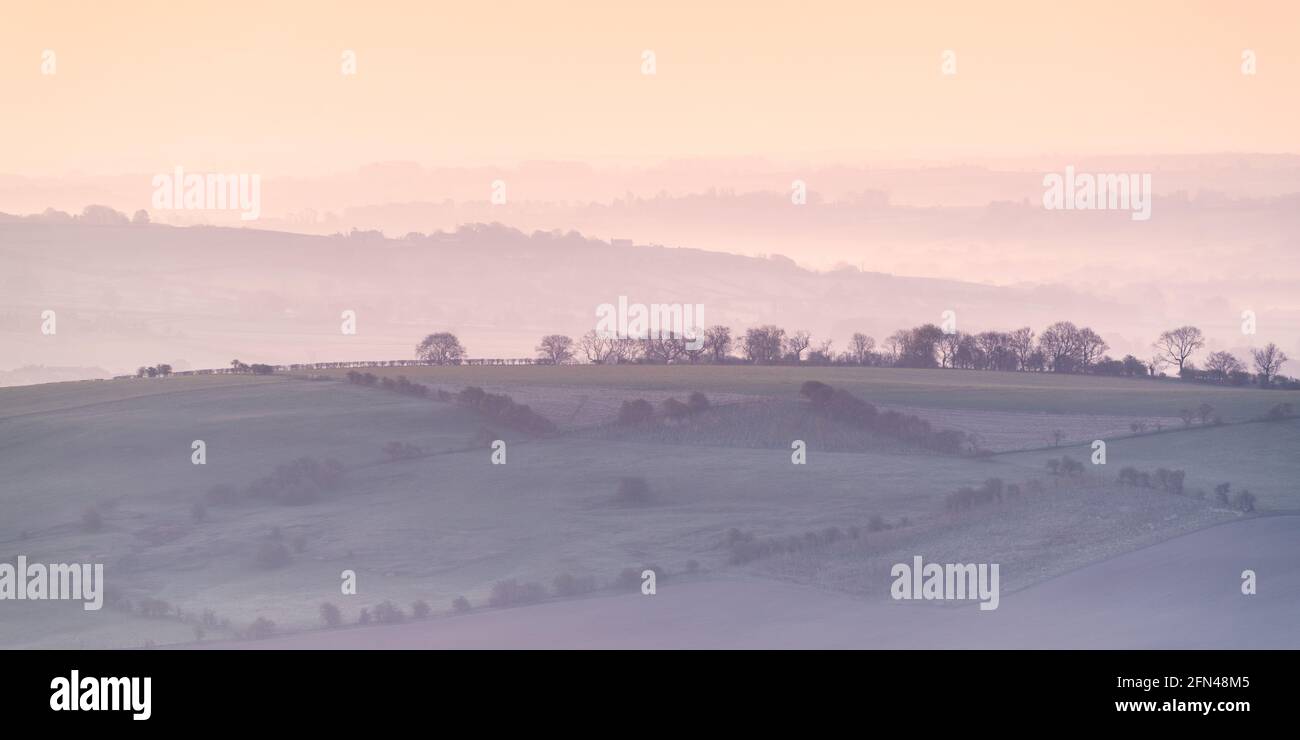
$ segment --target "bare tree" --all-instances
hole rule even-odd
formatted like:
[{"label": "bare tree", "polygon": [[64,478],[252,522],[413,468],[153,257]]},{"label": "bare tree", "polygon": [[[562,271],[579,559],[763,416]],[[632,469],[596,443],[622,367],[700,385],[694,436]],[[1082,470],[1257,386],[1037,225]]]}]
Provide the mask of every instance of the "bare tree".
[{"label": "bare tree", "polygon": [[784,330],[772,325],[765,325],[747,330],[744,342],[744,350],[747,357],[753,362],[760,364],[772,363],[779,360],[785,335]]},{"label": "bare tree", "polygon": [[681,336],[671,332],[665,332],[656,337],[650,336],[641,341],[643,355],[648,361],[666,364],[676,360],[685,354],[687,340]]},{"label": "bare tree", "polygon": [[724,362],[731,352],[732,345],[731,328],[721,325],[715,325],[705,329],[704,344],[708,355],[713,362],[718,363]]},{"label": "bare tree", "polygon": [[891,363],[896,364],[900,358],[902,350],[906,346],[909,334],[908,330],[898,330],[889,336],[884,343],[888,351]]},{"label": "bare tree", "polygon": [[1035,348],[1034,338],[1036,334],[1028,327],[1023,327],[1012,332],[1010,336],[1009,346],[1016,356],[1018,368],[1022,370],[1028,369],[1029,359]]},{"label": "bare tree", "polygon": [[802,361],[802,353],[810,346],[811,340],[810,333],[805,330],[799,330],[794,332],[785,339],[784,346],[787,355],[793,355],[796,363]]},{"label": "bare tree", "polygon": [[1275,344],[1271,342],[1262,349],[1251,349],[1252,355],[1256,370],[1260,377],[1260,384],[1267,387],[1271,382],[1272,378],[1276,376],[1282,366],[1289,358]]},{"label": "bare tree", "polygon": [[1049,368],[1054,372],[1072,372],[1079,356],[1080,336],[1080,331],[1073,323],[1067,321],[1054,323],[1042,332],[1039,342],[1039,347],[1043,351]]},{"label": "bare tree", "polygon": [[616,337],[611,340],[611,349],[608,359],[615,364],[620,363],[633,362],[642,357],[644,348],[642,340],[631,337]]},{"label": "bare tree", "polygon": [[854,333],[851,338],[849,344],[849,356],[854,363],[858,364],[866,364],[875,346],[875,340],[871,337],[861,333]]},{"label": "bare tree", "polygon": [[936,343],[940,367],[956,367],[956,358],[967,335],[958,331],[947,334],[943,334]]},{"label": "bare tree", "polygon": [[426,362],[439,365],[450,364],[457,364],[465,357],[465,350],[455,335],[448,332],[427,335],[416,348],[416,354],[418,358]]},{"label": "bare tree", "polygon": [[557,365],[565,363],[573,358],[573,340],[567,336],[556,334],[552,334],[543,337],[536,349],[540,358],[548,360]]},{"label": "bare tree", "polygon": [[1167,362],[1161,354],[1155,354],[1147,363],[1149,374],[1153,377],[1155,377]]},{"label": "bare tree", "polygon": [[1153,346],[1171,364],[1177,364],[1180,376],[1187,360],[1191,355],[1204,346],[1204,336],[1198,328],[1188,325],[1169,331],[1163,332]]},{"label": "bare tree", "polygon": [[577,346],[584,354],[589,362],[596,364],[604,364],[608,362],[614,350],[615,338],[604,336],[594,330],[590,330],[578,339]]},{"label": "bare tree", "polygon": [[1220,380],[1226,380],[1235,373],[1244,371],[1245,367],[1234,355],[1226,351],[1220,351],[1209,354],[1205,364],[1206,370]]},{"label": "bare tree", "polygon": [[1077,357],[1081,370],[1085,370],[1099,360],[1110,346],[1092,329],[1085,327],[1080,329],[1077,338]]}]

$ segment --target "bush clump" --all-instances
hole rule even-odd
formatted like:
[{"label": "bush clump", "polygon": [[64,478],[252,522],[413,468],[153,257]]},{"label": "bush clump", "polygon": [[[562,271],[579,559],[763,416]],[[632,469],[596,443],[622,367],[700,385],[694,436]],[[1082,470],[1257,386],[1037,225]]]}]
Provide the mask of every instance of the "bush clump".
[{"label": "bush clump", "polygon": [[890,410],[882,413],[873,404],[858,398],[845,390],[837,389],[819,381],[807,381],[801,385],[800,394],[809,400],[817,412],[848,425],[891,436],[927,449],[946,454],[959,454],[969,440],[965,433],[955,430],[934,430],[928,422],[917,416]]},{"label": "bush clump", "polygon": [[374,607],[373,613],[375,621],[381,624],[397,624],[405,621],[405,615],[399,607],[391,601],[386,600]]},{"label": "bush clump", "polygon": [[457,395],[457,400],[460,404],[474,409],[510,427],[535,434],[547,434],[555,432],[557,428],[553,422],[534,411],[527,404],[518,404],[509,395],[488,393],[477,387],[468,386]]},{"label": "bush clump", "polygon": [[343,466],[335,460],[320,461],[309,457],[301,457],[289,463],[279,465],[273,473],[250,484],[246,492],[248,497],[266,499],[285,505],[304,505],[318,500],[324,492],[336,488],[342,479],[344,472]]},{"label": "bush clump", "polygon": [[264,617],[258,617],[255,621],[250,624],[246,632],[248,639],[264,639],[272,636],[275,631],[275,623]]},{"label": "bush clump", "polygon": [[643,398],[630,401],[624,401],[620,408],[617,419],[617,424],[628,426],[644,423],[652,419],[654,414],[653,406]]},{"label": "bush clump", "polygon": [[536,603],[545,599],[547,595],[546,590],[542,585],[535,582],[520,583],[515,578],[496,582],[489,597],[488,606],[498,608]]},{"label": "bush clump", "polygon": [[341,612],[337,606],[329,602],[325,602],[320,605],[319,611],[321,619],[325,626],[332,628],[342,625],[342,617]]}]

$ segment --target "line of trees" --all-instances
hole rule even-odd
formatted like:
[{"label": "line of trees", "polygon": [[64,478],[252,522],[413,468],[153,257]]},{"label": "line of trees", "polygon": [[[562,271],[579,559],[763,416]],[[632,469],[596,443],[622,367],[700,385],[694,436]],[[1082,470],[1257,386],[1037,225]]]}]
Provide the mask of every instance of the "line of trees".
[{"label": "line of trees", "polygon": [[[1162,332],[1152,346],[1153,354],[1144,360],[1129,353],[1118,360],[1106,354],[1110,347],[1095,330],[1061,320],[1036,333],[1027,326],[1012,331],[950,332],[930,323],[894,332],[880,346],[872,336],[854,332],[845,351],[834,353],[830,339],[815,344],[808,330],[789,331],[771,324],[756,326],[735,337],[730,327],[714,324],[693,338],[669,332],[649,338],[616,337],[590,330],[576,340],[563,334],[547,334],[537,343],[535,358],[495,359],[470,359],[462,342],[451,332],[430,333],[416,346],[416,360],[330,362],[276,366],[231,361],[230,370],[188,371],[173,374],[187,375],[219,372],[268,374],[276,371],[433,365],[602,364],[740,364],[838,365],[1070,373],[1127,377],[1164,376],[1164,367],[1176,368],[1177,378],[1223,384],[1300,389],[1300,379],[1284,377],[1279,371],[1290,358],[1273,343],[1250,350],[1251,368],[1229,351],[1210,352],[1199,369],[1191,359],[1206,346],[1203,332],[1191,325]],[[170,365],[138,368],[137,377],[173,375]]]},{"label": "line of trees", "polygon": [[[609,364],[731,363],[841,365],[1069,373],[1132,377],[1161,376],[1165,367],[1176,368],[1177,377],[1189,380],[1239,385],[1255,382],[1264,387],[1300,388],[1300,380],[1283,377],[1279,371],[1290,358],[1273,343],[1251,350],[1252,374],[1245,363],[1228,351],[1211,352],[1200,369],[1191,360],[1206,345],[1203,332],[1191,325],[1162,332],[1152,346],[1153,354],[1143,360],[1129,353],[1118,360],[1107,354],[1110,345],[1092,328],[1060,320],[1036,334],[1029,326],[1010,331],[949,332],[932,323],[894,332],[880,346],[868,334],[853,333],[844,352],[833,352],[831,340],[814,343],[809,331],[789,331],[774,325],[759,325],[735,336],[729,326],[713,325],[694,338],[669,333],[647,338],[618,337],[590,331],[575,340],[559,333],[543,337],[536,348],[538,361],[548,364],[574,363]],[[429,335],[421,347],[435,340],[452,347],[461,346],[452,334]],[[431,356],[420,351],[421,359]]]}]

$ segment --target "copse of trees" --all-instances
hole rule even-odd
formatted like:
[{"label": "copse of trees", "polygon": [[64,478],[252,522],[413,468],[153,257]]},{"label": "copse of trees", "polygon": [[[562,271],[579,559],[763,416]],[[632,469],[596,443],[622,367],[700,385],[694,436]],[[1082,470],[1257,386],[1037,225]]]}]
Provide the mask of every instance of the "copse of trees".
[{"label": "copse of trees", "polygon": [[947,454],[956,454],[961,452],[968,441],[967,435],[957,430],[934,430],[928,422],[914,415],[903,414],[892,410],[881,413],[875,406],[841,389],[836,389],[819,381],[807,381],[801,387],[800,394],[809,400],[815,409],[831,418],[859,428],[895,437],[931,450]]},{"label": "copse of trees", "polygon": [[171,364],[162,363],[154,366],[142,366],[137,369],[136,377],[166,377],[174,372]]},{"label": "copse of trees", "polygon": [[233,359],[230,364],[231,372],[236,373],[245,373],[261,375],[273,374],[275,367],[265,364],[247,364],[237,359]]},{"label": "copse of trees", "polygon": [[458,393],[456,399],[459,404],[476,410],[506,425],[519,430],[539,434],[548,434],[556,431],[556,424],[534,411],[527,404],[518,404],[509,395],[488,393],[476,386],[468,386]]}]

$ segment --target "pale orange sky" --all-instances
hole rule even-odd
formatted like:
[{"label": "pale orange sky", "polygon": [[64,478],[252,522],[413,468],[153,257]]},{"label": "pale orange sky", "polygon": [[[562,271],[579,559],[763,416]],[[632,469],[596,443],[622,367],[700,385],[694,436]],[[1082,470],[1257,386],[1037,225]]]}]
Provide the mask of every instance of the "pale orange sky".
[{"label": "pale orange sky", "polygon": [[[213,2],[25,3],[8,8],[0,28],[0,174],[47,175],[169,171],[172,166],[276,174],[320,174],[396,158],[430,165],[499,163],[540,158],[631,162],[673,157],[758,155],[776,159],[826,161],[910,157],[942,159],[1048,153],[1300,152],[1299,2],[952,2],[601,2]],[[345,48],[357,53],[358,75],[345,78],[339,68]],[[1246,77],[1240,70],[1243,49],[1257,53],[1258,75]],[[658,75],[641,75],[641,53],[656,52]],[[941,53],[955,51],[957,75],[940,75]],[[40,74],[44,49],[57,53],[57,74]]]}]

